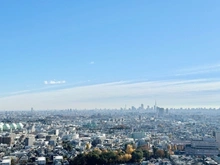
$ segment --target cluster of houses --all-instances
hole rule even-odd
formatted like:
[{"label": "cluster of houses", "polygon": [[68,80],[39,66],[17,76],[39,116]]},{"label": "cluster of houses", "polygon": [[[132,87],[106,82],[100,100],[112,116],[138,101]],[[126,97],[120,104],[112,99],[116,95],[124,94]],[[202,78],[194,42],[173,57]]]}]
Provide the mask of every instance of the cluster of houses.
[{"label": "cluster of houses", "polygon": [[170,158],[152,158],[148,160],[143,159],[142,164],[191,164],[195,163],[200,164],[214,164],[218,162],[220,135],[218,128],[220,128],[218,123],[219,115],[211,115],[195,112],[186,113],[185,111],[159,111],[164,114],[159,114],[153,110],[148,110],[87,110],[81,111],[77,110],[47,111],[17,111],[1,112],[0,135],[0,160],[2,165],[21,164],[36,164],[40,165],[49,164],[61,164],[66,165],[70,164],[69,160],[74,159],[78,154],[91,151],[95,148],[103,150],[117,150],[124,149],[125,144],[131,143],[137,147],[143,147],[153,154],[153,148],[160,149],[169,153]]}]

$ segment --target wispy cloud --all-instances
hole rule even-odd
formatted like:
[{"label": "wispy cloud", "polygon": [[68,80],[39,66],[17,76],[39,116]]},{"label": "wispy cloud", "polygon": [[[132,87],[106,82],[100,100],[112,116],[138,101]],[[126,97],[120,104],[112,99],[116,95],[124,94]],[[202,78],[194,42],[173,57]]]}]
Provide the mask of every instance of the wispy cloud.
[{"label": "wispy cloud", "polygon": [[177,71],[179,72],[175,75],[177,76],[192,75],[199,74],[203,74],[215,72],[220,72],[220,63],[218,63],[216,64],[208,65],[200,66],[189,68],[184,69]]},{"label": "wispy cloud", "polygon": [[48,84],[44,86],[42,86],[38,88],[33,88],[25,90],[15,91],[11,92],[3,93],[0,94],[0,98],[7,97],[15,96],[18,95],[27,94],[36,93],[48,91],[52,91],[60,89],[71,88],[78,86],[80,86],[84,85],[89,82],[91,81],[89,80],[85,80],[87,81],[80,81],[73,83],[68,83],[68,84],[66,83],[62,85],[48,85]]},{"label": "wispy cloud", "polygon": [[91,61],[90,64],[91,65],[95,64],[95,62],[93,61]]},{"label": "wispy cloud", "polygon": [[117,82],[100,84],[79,86],[62,89],[58,89],[50,91],[44,91],[32,93],[26,93],[18,95],[0,98],[0,109],[27,109],[30,107],[34,107],[37,109],[42,109],[47,108],[51,109],[68,108],[118,108],[123,105],[132,106],[132,105],[137,106],[142,103],[150,105],[153,105],[155,99],[159,101],[159,106],[170,107],[178,107],[207,106],[219,106],[220,90],[220,79],[193,79],[191,80],[168,80],[162,81],[130,82]]},{"label": "wispy cloud", "polygon": [[64,80],[60,81],[56,81],[52,80],[50,81],[44,81],[44,84],[47,85],[52,85],[61,84],[65,84],[67,82]]}]

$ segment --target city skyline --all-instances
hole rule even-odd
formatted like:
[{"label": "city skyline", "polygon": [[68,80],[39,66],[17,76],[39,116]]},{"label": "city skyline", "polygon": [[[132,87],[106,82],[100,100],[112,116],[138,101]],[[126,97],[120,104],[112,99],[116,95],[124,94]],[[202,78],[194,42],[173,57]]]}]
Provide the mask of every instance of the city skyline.
[{"label": "city skyline", "polygon": [[156,99],[161,107],[219,107],[220,89],[220,71],[219,44],[220,40],[218,16],[220,12],[218,8],[220,2],[200,0],[179,2],[175,1],[166,2],[162,1],[119,1],[114,0],[107,2],[102,1],[70,2],[49,1],[39,2],[31,1],[23,3],[19,1],[1,3],[2,9],[0,13],[1,26],[0,31],[1,36],[0,40],[1,68],[0,73],[1,77],[0,88],[0,110],[11,110],[22,109],[27,110],[33,107],[37,109],[58,109],[75,108],[79,109],[108,108],[119,108],[125,106],[137,106],[141,104],[153,105]]}]

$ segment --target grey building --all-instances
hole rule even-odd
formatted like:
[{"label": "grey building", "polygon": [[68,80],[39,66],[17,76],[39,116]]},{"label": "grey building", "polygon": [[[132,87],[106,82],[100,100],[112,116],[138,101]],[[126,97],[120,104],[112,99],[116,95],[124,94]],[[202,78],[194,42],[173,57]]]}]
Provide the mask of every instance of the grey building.
[{"label": "grey building", "polygon": [[213,139],[205,139],[201,140],[193,140],[192,139],[191,144],[186,145],[185,152],[186,155],[194,155],[201,156],[199,155],[203,156],[205,155],[208,156],[215,156],[219,154],[218,147],[218,143]]},{"label": "grey building", "polygon": [[28,138],[27,136],[24,142],[26,147],[27,146],[32,146],[33,145],[35,141],[35,137],[33,136],[28,136]]}]

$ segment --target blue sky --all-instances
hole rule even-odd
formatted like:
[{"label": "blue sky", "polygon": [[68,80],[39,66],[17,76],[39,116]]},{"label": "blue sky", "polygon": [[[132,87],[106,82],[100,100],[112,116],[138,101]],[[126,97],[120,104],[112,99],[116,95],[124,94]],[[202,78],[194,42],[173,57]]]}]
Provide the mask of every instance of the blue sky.
[{"label": "blue sky", "polygon": [[[1,56],[0,65],[0,73],[1,77],[0,86],[0,109],[12,110],[19,109],[29,109],[33,107],[37,109],[72,108],[105,108],[122,107],[126,105],[152,104],[157,99],[161,106],[168,107],[218,106],[219,91],[220,55],[220,35],[219,31],[220,27],[219,18],[220,12],[219,8],[220,4],[219,0],[207,1],[203,0],[185,1],[142,0],[138,1],[131,0],[91,1],[58,1],[54,0],[42,1],[17,1],[1,1],[0,19],[1,23],[0,30],[0,52]],[[167,88],[167,84],[178,84],[177,87]],[[157,92],[158,87],[163,88],[161,92]]]}]

